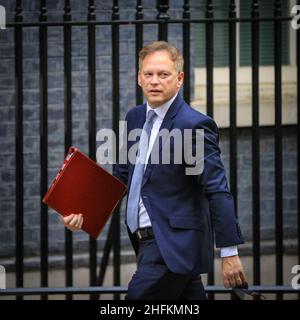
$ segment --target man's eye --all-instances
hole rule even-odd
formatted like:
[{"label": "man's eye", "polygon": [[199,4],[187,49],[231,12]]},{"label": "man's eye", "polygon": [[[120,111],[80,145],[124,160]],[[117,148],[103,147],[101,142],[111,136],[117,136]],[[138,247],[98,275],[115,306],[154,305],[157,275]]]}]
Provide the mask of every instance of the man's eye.
[{"label": "man's eye", "polygon": [[162,78],[164,78],[168,77],[169,74],[167,73],[164,73],[160,74],[161,79]]},{"label": "man's eye", "polygon": [[144,73],[145,77],[151,77],[153,75],[150,73],[145,73],[145,75]]}]

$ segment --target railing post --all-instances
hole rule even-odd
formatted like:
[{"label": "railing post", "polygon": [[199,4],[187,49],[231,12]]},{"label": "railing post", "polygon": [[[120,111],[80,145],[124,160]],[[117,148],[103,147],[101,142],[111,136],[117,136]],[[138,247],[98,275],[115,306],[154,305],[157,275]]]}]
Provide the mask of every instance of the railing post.
[{"label": "railing post", "polygon": [[[112,92],[113,114],[113,129],[117,137],[119,137],[119,130],[120,102],[120,94],[119,67],[120,63],[119,61],[120,57],[119,46],[119,25],[115,24],[112,27]],[[114,285],[120,285],[120,266],[121,262],[120,253],[121,248],[120,239],[120,213],[118,208],[114,214],[111,222],[113,225],[113,273]],[[118,0],[114,0],[113,4],[112,13],[112,20],[114,21],[119,20],[119,7]],[[119,142],[117,139],[116,150],[116,159],[120,158],[119,157]],[[121,297],[117,292],[114,296],[114,299],[117,300]]]},{"label": "railing post", "polygon": [[[138,60],[139,52],[143,45],[143,26],[140,22],[140,24],[136,24],[135,30],[136,42],[136,72],[138,72],[139,68],[139,58]],[[143,11],[142,0],[138,0],[137,2],[136,9],[136,17],[135,15],[136,20],[143,20]],[[142,104],[143,100],[143,95],[142,90],[138,84],[137,80],[136,83],[136,103],[138,104]]]},{"label": "railing post", "polygon": [[[190,91],[190,80],[191,76],[190,67],[191,69],[190,62],[190,23],[188,22],[183,22],[183,46],[184,68],[184,75],[185,73],[184,82],[183,93],[185,101],[188,103],[190,103],[191,96]],[[183,13],[182,18],[185,19],[189,20],[191,18],[189,0],[185,0],[184,2],[183,9]]]},{"label": "railing post", "polygon": [[[39,31],[39,46],[40,68],[40,157],[41,175],[40,188],[41,198],[47,192],[48,186],[48,78],[47,55],[47,26],[40,26]],[[48,206],[41,201],[41,223],[40,234],[41,242],[40,246],[41,260],[41,286],[46,287],[48,286]],[[46,0],[41,0],[40,9],[40,22],[47,21],[47,13]],[[47,296],[43,295],[41,299],[47,299]]]},{"label": "railing post", "polygon": [[[229,69],[230,77],[229,81],[230,89],[230,141],[230,186],[231,192],[234,198],[235,206],[237,211],[237,139],[236,116],[236,87],[237,83],[236,78],[236,22],[231,20],[229,22]],[[236,19],[237,16],[235,0],[231,0],[229,10],[229,19]]]},{"label": "railing post", "polygon": [[159,36],[158,34],[159,40],[168,41],[168,26],[166,22],[170,18],[168,12],[167,12],[169,8],[169,0],[157,0],[157,11],[158,9],[157,19],[160,20],[159,25]]},{"label": "railing post", "polygon": [[[15,108],[15,120],[16,124],[15,128],[16,132],[15,148],[16,156],[16,287],[23,287],[24,275],[24,201],[24,172],[23,165],[24,161],[23,150],[23,66],[22,62],[23,58],[23,30],[21,26],[16,26],[14,35],[15,47]],[[15,22],[23,22],[22,11],[22,0],[17,0],[16,3],[15,18]],[[20,300],[24,297],[20,296],[16,299]]]},{"label": "railing post", "polygon": [[[88,87],[89,121],[89,155],[91,159],[96,160],[96,50],[95,25],[90,24],[92,25],[88,25]],[[96,286],[97,282],[97,245],[96,240],[90,237],[89,240],[89,252],[90,260],[89,258],[90,268],[90,286]],[[89,0],[88,11],[88,21],[93,21],[96,19],[95,14],[95,9],[94,0]],[[90,299],[94,298],[91,294]]]},{"label": "railing post", "polygon": [[[297,58],[297,150],[298,172],[298,180],[297,184],[298,190],[298,243],[298,263],[300,266],[300,212],[300,161],[300,28],[296,31],[297,35],[297,50],[296,54]],[[300,5],[300,0],[298,0],[297,4]],[[298,298],[299,300],[300,298],[300,292]],[[299,9],[298,14],[300,13]]]},{"label": "railing post", "polygon": [[[205,12],[206,20],[205,26],[206,42],[206,114],[213,118],[214,112],[214,80],[213,76],[214,54],[214,47],[213,43],[214,39],[213,22],[212,20],[214,16],[214,9],[213,5],[212,0],[207,0],[206,5],[206,14]],[[208,285],[214,285],[214,271],[208,273],[208,282],[207,280]],[[214,300],[214,294],[209,292],[209,298]]]},{"label": "railing post", "polygon": [[260,284],[260,145],[260,141],[259,134],[260,136],[259,119],[259,23],[257,19],[259,18],[259,7],[258,0],[252,0],[252,12],[251,33],[252,55],[252,204],[253,202],[252,212],[253,245],[253,281],[255,285]]},{"label": "railing post", "polygon": [[[72,143],[72,38],[72,29],[71,25],[65,25],[63,30],[64,38],[64,137],[65,153],[66,155]],[[71,231],[65,228],[65,267],[66,265],[65,274],[65,282],[67,287],[71,287],[73,284],[73,235]],[[65,0],[64,11],[64,21],[71,21],[72,18],[71,13],[71,7],[70,0]],[[73,295],[69,294],[65,296],[67,300],[71,300]]]},{"label": "railing post", "polygon": [[[236,92],[237,88],[236,71],[237,65],[236,42],[237,42],[236,35],[237,37],[236,28],[236,22],[230,19],[236,19],[237,16],[235,0],[230,0],[229,11],[229,91],[230,95],[229,99],[230,117],[229,139],[230,155],[230,189],[233,196],[234,201],[235,205],[235,212],[237,216],[237,170],[238,166],[237,161],[237,130],[236,117],[237,97]],[[231,299],[235,299],[235,295],[231,295]]]},{"label": "railing post", "polygon": [[[281,87],[282,83],[282,73],[281,69],[282,65],[282,21],[279,20],[275,20],[274,25],[274,55],[275,77],[275,174],[275,218],[276,264],[276,284],[280,286],[283,282],[283,203],[282,199],[283,195],[283,187],[282,183],[283,177],[282,162],[282,91]],[[282,16],[281,0],[275,0],[275,19]],[[277,294],[277,299],[282,299],[282,294]]]},{"label": "railing post", "polygon": [[206,20],[207,18],[206,25],[206,85],[207,101],[206,106],[207,110],[207,115],[213,117],[214,110],[213,105],[214,104],[213,97],[214,88],[213,85],[214,82],[213,77],[213,69],[214,51],[213,40],[214,42],[213,21],[210,20],[214,18],[214,10],[212,0],[207,0],[206,9]]}]

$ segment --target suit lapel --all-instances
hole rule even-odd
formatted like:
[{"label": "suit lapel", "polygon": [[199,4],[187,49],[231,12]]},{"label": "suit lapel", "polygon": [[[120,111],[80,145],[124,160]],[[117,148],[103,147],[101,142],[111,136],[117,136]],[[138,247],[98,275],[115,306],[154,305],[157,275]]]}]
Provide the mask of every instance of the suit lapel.
[{"label": "suit lapel", "polygon": [[135,128],[142,129],[145,121],[146,121],[146,112],[147,108],[146,104],[144,104],[142,109],[140,110],[140,114],[137,118],[137,121],[135,126],[133,127]]},{"label": "suit lapel", "polygon": [[[174,119],[177,113],[183,102],[182,98],[178,94],[176,98],[170,107],[167,113],[164,118],[153,146],[153,150],[157,150],[156,146],[159,144],[159,159],[161,159],[161,155],[162,147],[169,135],[163,135],[160,143],[159,139],[160,133],[162,130],[166,130],[169,132],[173,129],[174,123]],[[142,186],[147,182],[151,175],[155,164],[148,163],[150,164],[147,164],[145,172],[143,178]],[[149,159],[150,161],[151,153],[150,155]]]},{"label": "suit lapel", "polygon": [[[145,121],[146,119],[146,113],[147,107],[145,103],[139,112],[138,116],[136,117],[136,121],[132,127],[130,128],[137,129],[142,129]],[[134,168],[134,165],[131,165],[130,167],[129,174],[128,184],[130,187],[133,172]],[[137,137],[137,139],[135,143],[138,143],[140,139],[140,137]],[[128,137],[127,138],[128,140]],[[129,152],[129,149],[128,150]]]}]

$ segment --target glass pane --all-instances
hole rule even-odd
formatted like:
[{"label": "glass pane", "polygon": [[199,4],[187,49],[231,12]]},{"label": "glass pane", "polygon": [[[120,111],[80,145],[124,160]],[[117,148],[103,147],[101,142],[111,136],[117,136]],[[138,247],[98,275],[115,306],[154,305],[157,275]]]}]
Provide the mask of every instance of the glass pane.
[{"label": "glass pane", "polygon": [[[274,21],[267,22],[261,22],[259,35],[260,39],[259,43],[260,49],[260,65],[274,65]],[[241,66],[247,66],[251,65],[251,24],[249,23],[242,22],[240,29],[240,62]],[[289,22],[282,22],[282,64],[289,64]],[[259,5],[260,17],[274,17],[274,1],[266,0],[260,0]],[[240,10],[241,18],[247,18],[251,17],[251,1],[240,0]],[[282,1],[283,16],[288,16],[288,1]]]},{"label": "glass pane", "polygon": [[[214,35],[213,34],[214,39],[213,43],[214,49],[214,66],[219,67],[223,67],[228,65],[228,23],[214,23],[213,29]],[[205,54],[206,50],[205,41],[205,24],[201,23],[201,24],[198,23],[194,25],[194,34],[196,53],[195,61],[196,67],[205,67],[206,63]],[[214,18],[227,18],[228,16],[229,5],[224,5],[224,0],[216,0],[213,2],[214,8]],[[200,0],[197,9],[197,18],[201,18],[205,17],[206,1]]]}]

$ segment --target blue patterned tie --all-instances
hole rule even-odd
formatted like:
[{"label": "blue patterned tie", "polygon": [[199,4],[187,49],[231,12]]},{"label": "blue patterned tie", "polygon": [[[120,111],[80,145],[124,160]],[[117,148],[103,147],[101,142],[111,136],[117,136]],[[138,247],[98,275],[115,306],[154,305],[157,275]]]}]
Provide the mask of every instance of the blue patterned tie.
[{"label": "blue patterned tie", "polygon": [[156,113],[152,110],[150,110],[147,115],[147,118],[144,124],[140,140],[136,162],[132,178],[128,197],[127,210],[127,224],[133,234],[138,228],[138,223],[139,203],[140,197],[141,187],[144,171],[145,163],[151,131]]}]

